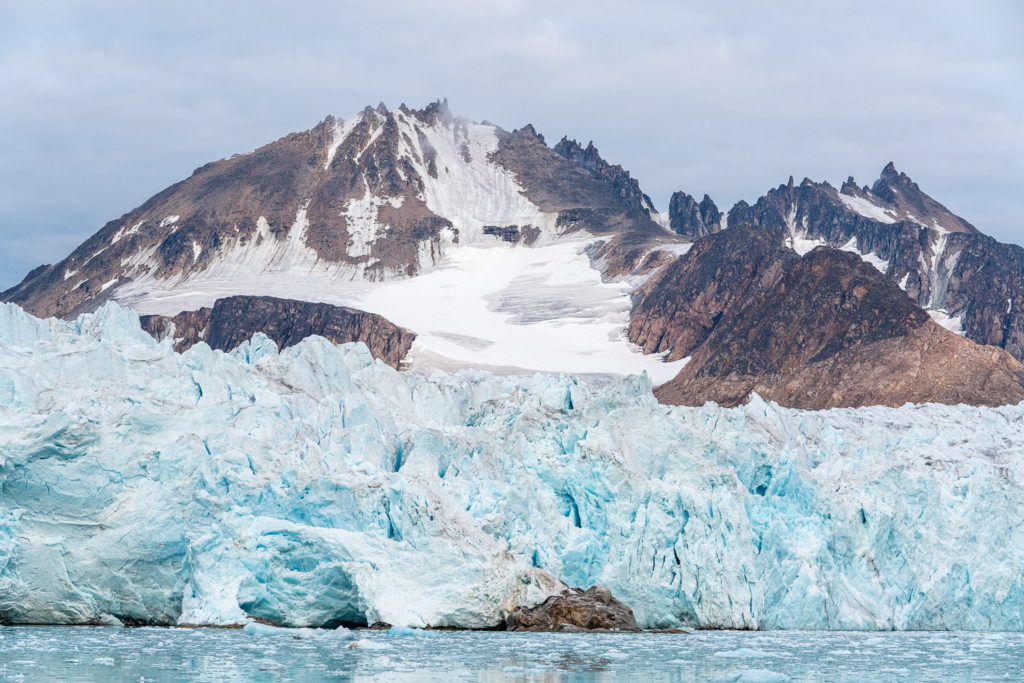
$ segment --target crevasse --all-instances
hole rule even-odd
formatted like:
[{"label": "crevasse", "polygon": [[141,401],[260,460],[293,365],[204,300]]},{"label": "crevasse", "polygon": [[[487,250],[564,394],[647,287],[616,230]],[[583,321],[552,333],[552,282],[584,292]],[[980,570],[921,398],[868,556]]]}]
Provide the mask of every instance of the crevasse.
[{"label": "crevasse", "polygon": [[374,362],[362,344],[337,347],[316,336],[282,352],[260,334],[231,353],[213,352],[203,343],[180,355],[141,332],[136,314],[111,304],[71,322],[35,319],[11,304],[0,308],[0,618],[17,623],[109,623],[113,617],[150,623],[231,624],[259,615],[289,626],[323,626],[345,621],[386,621],[400,626],[493,626],[515,605],[537,603],[563,585],[604,584],[632,608],[643,627],[694,625],[725,628],[1022,630],[1024,535],[1021,475],[1024,405],[993,409],[935,405],[801,412],[754,399],[744,408],[669,408],[656,403],[645,375],[594,391],[570,377],[497,378],[474,370],[421,378]]}]

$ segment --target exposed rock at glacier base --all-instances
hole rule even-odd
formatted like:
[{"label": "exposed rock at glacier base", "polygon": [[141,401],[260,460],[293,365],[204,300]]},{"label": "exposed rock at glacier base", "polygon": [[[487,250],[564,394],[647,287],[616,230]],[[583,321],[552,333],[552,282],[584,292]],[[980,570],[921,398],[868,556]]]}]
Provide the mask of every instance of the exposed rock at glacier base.
[{"label": "exposed rock at glacier base", "polygon": [[633,612],[629,607],[613,597],[610,590],[602,586],[593,586],[585,591],[579,588],[570,588],[558,595],[549,597],[542,603],[534,607],[517,607],[506,620],[506,629],[510,631],[568,631],[572,632],[602,630],[639,631]]},{"label": "exposed rock at glacier base", "polygon": [[1024,611],[1024,471],[1024,405],[996,408],[932,405],[807,412],[782,408],[755,397],[744,407],[668,407],[657,404],[645,377],[634,377],[595,391],[568,376],[496,377],[478,371],[415,377],[373,360],[363,344],[336,346],[316,336],[282,351],[261,334],[228,354],[198,343],[182,355],[142,331],[134,314],[110,304],[74,321],[37,320],[10,304],[0,309],[0,617],[12,623],[87,623],[108,618],[152,624],[245,624],[249,615],[293,627],[384,622],[406,627],[496,626],[518,606],[533,606],[573,585],[604,585],[633,610],[640,627],[1021,630]]}]

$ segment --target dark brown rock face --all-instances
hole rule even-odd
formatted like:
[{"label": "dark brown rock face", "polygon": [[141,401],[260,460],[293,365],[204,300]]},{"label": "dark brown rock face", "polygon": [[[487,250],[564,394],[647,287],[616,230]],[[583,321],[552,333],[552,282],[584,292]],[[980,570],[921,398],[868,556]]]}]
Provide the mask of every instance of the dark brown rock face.
[{"label": "dark brown rock face", "polygon": [[[769,286],[773,278],[762,278],[731,306],[721,306],[722,316],[678,376],[655,391],[661,402],[696,406],[710,400],[729,407],[744,401],[752,392],[789,407],[808,409],[931,402],[980,405],[1003,405],[1024,400],[1024,367],[1003,350],[983,347],[941,328],[895,284],[854,254],[820,246],[799,260],[787,257],[784,250],[765,251],[759,266],[765,273],[777,267],[784,275]],[[671,285],[683,291],[709,291],[690,280],[712,271],[691,263],[683,278]],[[714,249],[698,250],[699,244],[691,251],[696,261],[707,259]],[[715,270],[728,273],[737,269],[728,257]],[[753,278],[734,280],[742,286]]]},{"label": "dark brown rock face", "polygon": [[415,335],[378,315],[344,307],[268,297],[235,296],[217,300],[213,307],[183,312],[173,317],[145,316],[141,318],[143,328],[159,340],[167,336],[173,324],[176,351],[182,352],[202,340],[213,348],[226,351],[232,350],[257,332],[261,332],[277,343],[280,349],[295,345],[310,335],[321,335],[334,343],[364,342],[373,356],[396,368],[411,346]]},{"label": "dark brown rock face", "polygon": [[669,224],[672,230],[679,234],[699,238],[723,229],[723,215],[707,193],[699,204],[693,197],[683,192],[675,192],[671,198],[669,208]]},{"label": "dark brown rock face", "polygon": [[[140,321],[142,328],[160,342],[170,336],[174,341],[174,349],[179,353],[204,340],[209,330],[210,317],[212,309],[207,306],[194,311],[183,311],[172,317],[155,315],[141,316]],[[221,348],[220,350],[230,351],[233,347],[227,349]]]},{"label": "dark brown rock face", "polygon": [[522,244],[529,246],[533,244],[541,234],[539,229],[529,225],[520,226],[516,225],[509,226],[484,226],[482,230],[484,234],[493,236],[503,241],[515,244]]},{"label": "dark brown rock face", "polygon": [[567,136],[554,146],[553,151],[591,173],[593,177],[603,182],[616,198],[614,202],[625,209],[649,214],[650,200],[641,192],[638,181],[630,177],[630,173],[618,165],[611,165],[602,158],[591,140],[585,149],[575,140],[569,140]]},{"label": "dark brown rock face", "polygon": [[945,287],[937,294],[942,297],[943,307],[952,313],[963,315],[963,326],[966,337],[978,343],[1002,348],[1019,360],[1024,360],[1024,249],[1018,245],[1001,243],[984,234],[948,234],[943,263],[953,264],[942,269],[946,278]]},{"label": "dark brown rock face", "polygon": [[[783,230],[790,238],[797,236],[822,242],[833,247],[854,247],[863,254],[872,253],[886,262],[886,274],[923,308],[943,310],[953,317],[961,317],[966,337],[976,342],[1003,348],[1019,360],[1024,360],[1024,248],[1014,244],[1003,244],[985,235],[920,190],[917,184],[889,163],[873,185],[860,187],[850,177],[838,191],[827,183],[815,183],[807,179],[797,186],[791,181],[770,191],[752,206],[741,200],[728,214],[729,227],[748,223]],[[863,215],[853,208],[858,206],[869,215]]]},{"label": "dark brown rock face", "polygon": [[645,353],[669,352],[667,359],[673,361],[689,356],[724,322],[750,299],[774,288],[799,256],[783,246],[784,234],[780,229],[739,226],[707,237],[697,242],[687,254],[662,268],[637,291],[628,332],[630,341],[639,345]]},{"label": "dark brown rock face", "polygon": [[506,630],[511,631],[583,631],[600,630],[639,631],[635,618],[630,608],[613,597],[609,590],[601,586],[593,586],[585,591],[578,588],[571,588],[556,596],[551,596],[541,604],[532,608],[517,607],[506,620]]},{"label": "dark brown rock face", "polygon": [[498,148],[489,158],[514,173],[526,197],[543,210],[557,213],[556,225],[561,232],[586,232],[613,237],[589,255],[611,276],[631,273],[651,249],[660,244],[683,241],[668,233],[653,221],[650,214],[651,201],[641,192],[638,182],[619,166],[606,162],[591,142],[585,149],[577,141],[564,138],[552,149],[547,146],[543,138],[529,125],[510,133],[500,132]]}]

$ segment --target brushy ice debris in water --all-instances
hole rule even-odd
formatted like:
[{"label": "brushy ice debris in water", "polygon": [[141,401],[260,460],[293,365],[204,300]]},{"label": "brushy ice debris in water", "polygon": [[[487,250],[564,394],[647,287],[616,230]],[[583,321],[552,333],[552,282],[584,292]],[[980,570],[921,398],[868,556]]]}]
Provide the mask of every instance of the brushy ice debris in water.
[{"label": "brushy ice debris in water", "polygon": [[1021,630],[1024,611],[1024,497],[1021,484],[1024,405],[993,409],[934,405],[807,412],[784,409],[756,398],[741,408],[670,408],[656,404],[646,377],[634,377],[595,392],[569,377],[498,378],[477,371],[420,378],[375,362],[362,344],[337,347],[316,336],[282,352],[261,334],[229,354],[199,344],[180,356],[142,332],[133,313],[110,304],[75,321],[37,320],[12,305],[0,305],[0,617],[17,623],[83,623],[246,624],[249,614],[295,628],[382,621],[399,626],[493,626],[516,605],[534,605],[564,586],[604,585],[633,609],[641,627],[696,625],[728,628]]}]

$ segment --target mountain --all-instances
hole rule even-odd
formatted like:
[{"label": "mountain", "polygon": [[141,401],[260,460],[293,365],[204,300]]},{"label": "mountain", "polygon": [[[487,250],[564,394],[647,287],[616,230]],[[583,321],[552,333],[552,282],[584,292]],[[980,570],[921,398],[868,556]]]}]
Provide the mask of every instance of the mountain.
[{"label": "mountain", "polygon": [[[978,343],[1003,348],[1018,360],[1024,359],[1024,318],[1020,313],[1024,304],[1024,247],[1001,243],[982,233],[923,192],[916,183],[889,163],[872,186],[858,187],[852,177],[838,190],[827,183],[817,183],[807,179],[795,186],[792,180],[764,194],[753,206],[740,201],[726,214],[729,228],[743,223],[783,229],[787,233],[786,244],[801,255],[822,244],[856,253],[894,281],[941,325]],[[670,206],[669,224],[688,225],[690,213],[678,208],[674,214]]]},{"label": "mountain", "polygon": [[[363,341],[382,361],[421,373],[470,367],[506,374],[571,372],[598,383],[647,371],[665,402],[742,401],[755,391],[786,405],[810,408],[931,401],[991,404],[1021,400],[1018,361],[1024,354],[1024,249],[996,242],[928,196],[890,162],[872,186],[791,181],[723,214],[711,198],[674,193],[667,214],[659,214],[630,173],[567,135],[552,147],[530,124],[511,131],[457,117],[439,100],[422,109],[368,107],[349,119],[327,118],[312,129],[205,166],[104,227],[61,262],[37,268],[1,297],[35,315],[71,318],[112,301],[133,309],[156,337],[173,336],[180,351],[200,341],[227,351],[259,330],[286,347],[314,333],[338,342]],[[908,383],[883,381],[889,376],[931,378]],[[1009,356],[976,348],[978,343],[1004,349]]]},{"label": "mountain", "polygon": [[[565,139],[551,149],[530,125],[512,133],[452,116],[445,103],[437,102],[422,110],[369,108],[347,121],[329,117],[309,131],[290,135],[253,152],[210,163],[103,228],[60,263],[36,269],[2,297],[38,315],[74,316],[112,298],[142,308],[162,292],[189,289],[206,280],[247,294],[293,276],[315,275],[318,285],[355,280],[377,281],[416,275],[437,264],[454,245],[482,242],[497,229],[519,229],[543,241],[578,230],[615,237],[627,245],[649,245],[672,240],[650,217],[650,203],[627,172],[602,160],[596,148]],[[634,264],[628,256],[610,248],[618,273]]]},{"label": "mountain", "polygon": [[641,288],[630,330],[630,338],[654,352],[668,350],[670,358],[691,356],[679,375],[656,389],[658,399],[670,404],[701,405],[709,400],[731,407],[745,401],[753,393],[787,406],[808,409],[931,402],[996,406],[1024,401],[1024,366],[1002,349],[982,347],[939,326],[894,283],[853,253],[821,246],[801,257],[785,245],[786,234],[781,228],[740,225],[702,240],[683,258],[658,273]]},{"label": "mountain", "polygon": [[369,107],[348,120],[329,117],[309,131],[289,135],[253,152],[210,163],[98,231],[63,261],[33,270],[22,283],[0,295],[37,316],[74,317],[111,299],[144,315],[171,317],[212,307],[218,299],[234,296],[265,296],[327,304],[375,313],[418,335],[410,355],[411,366],[422,368],[485,367],[500,371],[568,371],[596,375],[650,371],[660,382],[672,376],[675,369],[635,353],[621,334],[629,318],[631,285],[624,281],[654,249],[680,250],[688,240],[660,227],[650,201],[627,171],[604,160],[591,142],[587,147],[565,137],[552,148],[529,124],[511,132],[454,116],[443,101],[421,109]]}]

